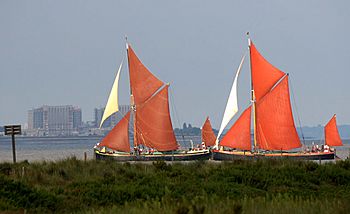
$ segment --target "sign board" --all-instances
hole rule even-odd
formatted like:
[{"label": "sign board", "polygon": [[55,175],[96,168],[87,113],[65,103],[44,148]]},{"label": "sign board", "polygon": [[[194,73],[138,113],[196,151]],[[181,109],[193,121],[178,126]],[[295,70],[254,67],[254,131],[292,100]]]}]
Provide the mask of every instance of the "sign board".
[{"label": "sign board", "polygon": [[8,126],[4,126],[4,131],[5,135],[20,135],[21,133],[21,125],[6,125]]}]

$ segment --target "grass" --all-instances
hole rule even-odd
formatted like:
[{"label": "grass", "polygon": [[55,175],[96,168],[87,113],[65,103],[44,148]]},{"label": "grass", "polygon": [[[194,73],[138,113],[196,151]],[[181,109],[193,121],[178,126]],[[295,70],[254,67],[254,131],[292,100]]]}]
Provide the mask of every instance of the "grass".
[{"label": "grass", "polygon": [[131,163],[119,163],[111,161],[80,161],[75,158],[71,158],[63,161],[33,163],[23,162],[15,164],[0,163],[0,211],[15,212],[48,213],[178,213],[282,213],[347,213],[350,207],[350,161],[340,161],[336,163],[328,163],[320,165],[314,162],[302,162],[281,160],[236,161],[232,162],[213,163],[200,161],[187,164],[158,162],[150,164]]}]

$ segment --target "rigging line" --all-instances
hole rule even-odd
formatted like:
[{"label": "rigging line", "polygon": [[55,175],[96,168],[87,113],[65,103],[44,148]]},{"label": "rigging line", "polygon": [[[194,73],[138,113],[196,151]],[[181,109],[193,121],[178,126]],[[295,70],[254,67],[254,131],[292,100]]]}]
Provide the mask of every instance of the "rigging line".
[{"label": "rigging line", "polygon": [[180,125],[180,118],[177,112],[175,104],[175,100],[172,92],[172,89],[169,90],[170,98],[173,101],[169,103],[171,103],[171,106],[174,111],[175,120],[178,126],[181,133],[182,138],[183,142],[185,142],[185,138],[184,135],[183,130]]},{"label": "rigging line", "polygon": [[175,101],[174,97],[172,93],[172,90],[169,90],[170,99],[173,101],[168,103],[171,103],[171,108],[174,112],[174,114],[176,121],[177,124],[180,128],[180,123],[178,114],[177,113],[175,105]]},{"label": "rigging line", "polygon": [[323,142],[324,146],[326,142],[325,139],[325,134],[324,130],[320,132],[322,132],[322,134],[320,140],[320,141],[321,146]]},{"label": "rigging line", "polygon": [[290,78],[290,83],[292,95],[292,97],[296,111],[299,125],[301,134],[302,136],[303,144],[305,147],[305,139],[304,134],[302,128],[302,124],[300,118],[299,112],[297,106],[297,105],[294,94],[294,90],[292,85],[292,81],[291,79],[293,78]]}]

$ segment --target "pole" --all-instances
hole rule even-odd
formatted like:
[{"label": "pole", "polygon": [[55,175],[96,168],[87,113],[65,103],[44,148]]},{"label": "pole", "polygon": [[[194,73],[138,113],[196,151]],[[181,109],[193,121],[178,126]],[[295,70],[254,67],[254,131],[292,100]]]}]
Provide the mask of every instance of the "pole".
[{"label": "pole", "polygon": [[12,139],[12,143],[13,157],[13,162],[16,163],[16,159],[15,144],[15,135],[17,134],[21,134],[21,125],[6,125],[8,126],[4,126],[5,135],[11,135]]},{"label": "pole", "polygon": [[15,144],[15,135],[14,134],[10,135],[12,136],[12,143],[13,157],[13,162],[16,163],[16,159]]},{"label": "pole", "polygon": [[[134,98],[132,89],[130,83],[130,99],[131,113],[134,113],[130,116],[132,117],[134,133],[133,140],[134,148],[138,146],[137,138],[137,134],[136,117],[136,106]],[[127,38],[127,35],[125,35],[126,49],[126,55],[128,62],[128,66],[129,72],[130,74],[130,61],[128,51],[129,53],[129,46]],[[139,155],[137,150],[135,155]]]},{"label": "pole", "polygon": [[255,94],[253,84],[252,75],[252,65],[251,48],[251,41],[250,36],[248,31],[247,33],[248,43],[248,47],[250,55],[250,61],[251,79],[251,98],[253,114],[253,131],[254,143],[254,147],[253,151],[256,152],[257,152],[258,147],[257,146],[256,126],[256,105]]}]

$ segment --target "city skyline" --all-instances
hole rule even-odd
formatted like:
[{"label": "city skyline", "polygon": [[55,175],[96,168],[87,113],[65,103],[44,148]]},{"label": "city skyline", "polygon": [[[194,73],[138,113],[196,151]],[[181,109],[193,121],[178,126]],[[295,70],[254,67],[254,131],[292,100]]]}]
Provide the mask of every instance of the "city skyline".
[{"label": "city skyline", "polygon": [[[330,2],[326,1],[315,1],[275,2],[268,4],[257,1],[231,2],[226,0],[220,4],[214,2],[182,1],[171,3],[156,1],[157,7],[141,2],[106,1],[102,3],[87,1],[72,4],[68,1],[52,2],[22,2],[2,1],[0,9],[1,18],[0,41],[0,91],[0,125],[25,122],[27,110],[44,104],[51,105],[59,105],[68,103],[83,108],[83,118],[93,121],[93,109],[97,106],[104,106],[120,62],[125,55],[125,35],[145,65],[158,77],[170,83],[170,95],[172,117],[174,127],[181,127],[183,122],[188,122],[197,127],[201,126],[207,116],[210,116],[214,129],[219,127],[229,92],[240,58],[247,49],[246,31],[250,31],[252,38],[260,52],[275,66],[290,74],[293,107],[295,122],[298,127],[297,110],[303,126],[324,125],[335,112],[339,124],[350,124],[350,118],[347,80],[349,76],[347,67],[350,45],[344,40],[350,31],[346,24],[350,17],[346,10],[350,5],[347,1]],[[250,92],[249,63],[245,62],[238,83],[240,113],[250,102]],[[129,104],[129,86],[126,65],[121,74],[119,95],[120,103]],[[254,12],[255,17],[248,16]]]},{"label": "city skyline", "polygon": [[[32,118],[36,111],[38,110],[42,111],[43,109],[54,108],[68,108],[74,110],[79,110],[81,115],[83,110],[78,106],[70,105],[40,105],[42,106],[37,106],[28,110],[27,111],[28,114],[25,122],[28,122],[28,127],[32,126],[34,129],[35,125],[34,124],[30,125],[29,122]],[[99,127],[103,113],[105,107],[94,107],[92,110],[93,117],[88,120],[82,118],[81,121],[84,122],[95,122],[96,127]],[[130,105],[126,105],[120,104],[119,107],[119,111],[115,113],[106,119],[108,120],[112,119],[113,120],[117,120],[122,119],[119,117],[123,117],[130,109]],[[110,124],[113,121],[109,121]],[[120,114],[121,115],[116,115],[116,114]]]},{"label": "city skyline", "polygon": [[80,108],[75,106],[70,105],[56,106],[51,106],[45,105],[38,108],[32,109],[28,111],[28,133],[31,133],[31,135],[39,136],[56,135],[54,136],[61,135],[72,135],[73,132],[77,132],[82,125],[82,112]]}]

